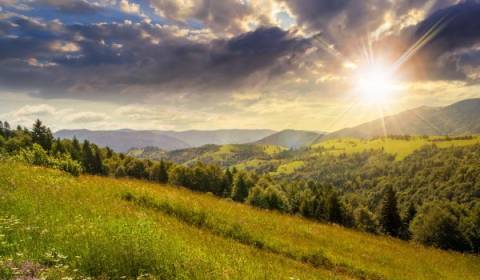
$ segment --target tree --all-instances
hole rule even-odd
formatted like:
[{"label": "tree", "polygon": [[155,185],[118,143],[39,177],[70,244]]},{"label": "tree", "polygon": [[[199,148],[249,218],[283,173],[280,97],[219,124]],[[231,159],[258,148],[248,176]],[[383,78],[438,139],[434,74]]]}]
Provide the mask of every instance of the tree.
[{"label": "tree", "polygon": [[51,132],[50,129],[43,125],[41,121],[37,119],[33,126],[32,132],[31,133],[33,142],[39,144],[44,150],[49,151],[52,149],[53,136]]},{"label": "tree", "polygon": [[379,223],[381,228],[383,232],[389,235],[396,237],[400,235],[402,226],[402,222],[400,216],[398,212],[396,194],[392,187],[388,186],[385,190],[383,200],[381,206],[379,217]]},{"label": "tree", "polygon": [[413,203],[410,203],[408,208],[402,220],[402,230],[401,237],[404,239],[410,239],[411,237],[411,233],[409,229],[409,227],[411,223],[415,217],[417,213],[417,211]]},{"label": "tree", "polygon": [[58,138],[53,144],[52,150],[54,155],[64,154],[66,151],[65,147],[60,139]]},{"label": "tree", "polygon": [[168,171],[165,163],[162,158],[162,161],[161,159],[160,163],[154,165],[150,171],[150,179],[157,182],[162,183],[167,183],[168,181]]},{"label": "tree", "polygon": [[86,172],[90,174],[95,174],[95,157],[90,144],[88,140],[85,140],[82,146],[82,164],[85,171]]},{"label": "tree", "polygon": [[93,174],[105,174],[105,167],[103,163],[103,160],[101,150],[96,146],[94,146],[95,154],[94,156],[92,165],[93,169]]},{"label": "tree", "polygon": [[80,161],[82,160],[82,150],[79,142],[77,138],[74,135],[73,139],[70,153],[73,160]]},{"label": "tree", "polygon": [[233,175],[229,168],[227,168],[225,172],[224,178],[223,181],[223,192],[222,196],[225,197],[229,197],[231,196],[233,180]]},{"label": "tree", "polygon": [[456,214],[450,203],[430,203],[423,206],[413,221],[410,228],[413,235],[413,239],[424,244],[444,249],[451,249],[463,251],[469,249],[468,241],[460,230],[459,223],[459,218]]},{"label": "tree", "polygon": [[247,197],[248,197],[249,191],[249,186],[247,181],[246,174],[243,172],[238,172],[234,180],[232,192],[232,200],[240,202],[244,202]]},{"label": "tree", "polygon": [[355,209],[354,213],[355,225],[357,228],[363,231],[368,232],[374,233],[376,232],[378,227],[373,213],[367,208],[365,207],[358,207],[360,208]]},{"label": "tree", "polygon": [[327,210],[328,219],[329,221],[334,223],[341,224],[343,223],[343,208],[336,193],[332,192],[329,196],[327,200],[326,210]]},{"label": "tree", "polygon": [[145,162],[140,160],[134,159],[136,160],[131,160],[126,166],[126,172],[128,176],[139,179],[143,179],[148,178],[148,173],[146,172],[146,168],[144,163]]}]

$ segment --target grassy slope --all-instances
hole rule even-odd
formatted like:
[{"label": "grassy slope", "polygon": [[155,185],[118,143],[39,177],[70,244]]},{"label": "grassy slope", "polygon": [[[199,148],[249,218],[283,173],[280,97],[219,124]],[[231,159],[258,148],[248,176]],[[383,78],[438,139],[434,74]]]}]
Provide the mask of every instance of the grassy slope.
[{"label": "grassy slope", "polygon": [[[48,265],[57,264],[58,277],[72,274],[76,268],[79,274],[117,278],[123,275],[134,276],[140,271],[152,273],[161,278],[230,279],[328,279],[334,278],[425,279],[476,279],[480,273],[480,258],[427,248],[392,239],[364,234],[339,227],[316,223],[299,218],[261,210],[181,189],[137,181],[85,176],[76,179],[56,171],[0,162],[0,235],[6,242],[0,242],[0,255],[20,260],[31,260]],[[154,207],[122,199],[126,192],[167,207]],[[55,262],[50,260],[53,248],[64,256]],[[262,246],[252,246],[249,240],[254,240]],[[231,228],[243,235],[230,234]],[[202,217],[201,222],[190,217]]]},{"label": "grassy slope", "polygon": [[416,150],[420,149],[422,146],[434,144],[441,148],[445,148],[453,146],[459,146],[472,145],[480,142],[480,137],[477,136],[472,139],[465,140],[437,141],[433,142],[432,140],[441,138],[439,137],[428,137],[430,138],[414,137],[409,141],[388,138],[384,139],[381,138],[372,140],[367,140],[348,138],[328,140],[314,145],[313,147],[323,147],[329,150],[328,152],[336,155],[343,153],[351,154],[352,153],[356,153],[368,150],[378,150],[383,148],[386,153],[397,155],[397,159],[400,160],[404,158]]}]

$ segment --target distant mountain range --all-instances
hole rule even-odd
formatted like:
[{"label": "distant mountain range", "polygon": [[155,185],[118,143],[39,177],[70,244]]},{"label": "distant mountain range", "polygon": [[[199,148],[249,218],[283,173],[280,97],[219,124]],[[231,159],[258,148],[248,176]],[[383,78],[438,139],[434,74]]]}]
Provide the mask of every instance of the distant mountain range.
[{"label": "distant mountain range", "polygon": [[317,139],[323,135],[322,133],[312,132],[313,131],[290,130],[284,130],[277,133],[272,134],[254,143],[256,144],[269,145],[275,145],[284,147],[289,148],[294,148],[294,149],[307,146],[311,144]]},{"label": "distant mountain range", "polygon": [[272,130],[258,129],[251,130],[245,129],[219,130],[206,131],[196,130],[182,131],[178,132],[174,131],[164,131],[158,130],[140,131],[127,129],[107,131],[95,131],[81,129],[83,130],[61,130],[54,133],[55,137],[72,139],[74,136],[81,141],[88,140],[102,146],[108,146],[118,152],[126,152],[132,148],[156,147],[168,151],[202,146],[208,144],[222,145],[227,144],[238,144],[251,143],[257,141],[276,132]]},{"label": "distant mountain range", "polygon": [[199,147],[209,144],[217,145],[234,144],[250,144],[273,145],[289,148],[296,148],[308,146],[313,143],[336,138],[348,137],[365,139],[387,135],[457,135],[480,134],[480,99],[469,99],[444,107],[421,107],[349,128],[326,134],[319,132],[296,130],[284,130],[279,132],[266,129],[238,129],[205,131],[199,130],[179,131],[167,131],[155,130],[141,131],[125,129],[121,130],[105,131],[77,130],[61,130],[55,133],[55,137],[72,139],[75,135],[81,141],[86,139],[103,146],[108,146],[119,152],[126,152],[133,148],[157,147],[162,150],[168,151]]},{"label": "distant mountain range", "polygon": [[369,138],[387,135],[457,135],[480,134],[480,99],[467,99],[445,107],[422,107],[402,112],[398,114],[379,119],[350,128],[347,128],[319,137],[316,142],[330,139],[346,137],[359,138]]}]

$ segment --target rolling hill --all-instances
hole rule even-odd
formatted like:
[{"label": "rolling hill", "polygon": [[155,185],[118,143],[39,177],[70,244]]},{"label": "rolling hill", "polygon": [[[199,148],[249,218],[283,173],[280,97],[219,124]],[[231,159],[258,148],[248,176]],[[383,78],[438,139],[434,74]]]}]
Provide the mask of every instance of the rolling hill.
[{"label": "rolling hill", "polygon": [[76,178],[55,170],[28,166],[12,162],[0,162],[0,238],[0,279],[7,279],[218,279],[433,279],[477,279],[480,273],[479,256],[444,251],[386,237],[368,234],[333,225],[319,223],[293,216],[263,210],[179,188],[133,180],[86,176]]},{"label": "rolling hill", "polygon": [[459,135],[480,134],[480,99],[470,99],[461,101],[445,107],[422,107],[402,112],[398,114],[379,119],[350,128],[346,128],[326,135],[319,138],[316,142],[337,138],[360,138],[367,139],[386,135]]},{"label": "rolling hill", "polygon": [[277,133],[268,136],[254,143],[256,144],[269,145],[275,145],[295,149],[308,146],[313,143],[316,139],[322,135],[318,133],[309,131],[293,130],[284,130]]},{"label": "rolling hill", "polygon": [[156,147],[168,151],[202,146],[208,144],[222,145],[227,144],[240,144],[254,142],[276,132],[272,130],[253,129],[251,130],[244,129],[221,130],[203,131],[199,130],[179,131],[163,131],[159,130],[141,131],[126,129],[122,130],[102,131],[80,130],[60,130],[54,134],[54,137],[71,139],[75,136],[82,141],[86,139],[101,146],[108,146],[118,152],[126,152],[132,148]]}]

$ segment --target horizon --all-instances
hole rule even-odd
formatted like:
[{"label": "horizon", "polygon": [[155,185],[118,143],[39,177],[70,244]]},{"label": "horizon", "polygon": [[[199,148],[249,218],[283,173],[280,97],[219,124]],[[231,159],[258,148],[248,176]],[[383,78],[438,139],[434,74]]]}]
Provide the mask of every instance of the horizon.
[{"label": "horizon", "polygon": [[369,1],[357,2],[343,1],[331,6],[327,1],[295,0],[264,0],[208,2],[200,1],[159,1],[155,0],[85,1],[50,0],[34,1],[0,1],[0,37],[3,53],[0,57],[0,118],[27,127],[38,117],[56,131],[64,129],[113,130],[124,129],[182,131],[194,130],[267,129],[277,131],[288,129],[321,132],[332,132],[419,107],[441,107],[467,99],[480,97],[480,51],[480,22],[475,15],[480,11],[480,1],[397,1],[380,4]]}]

